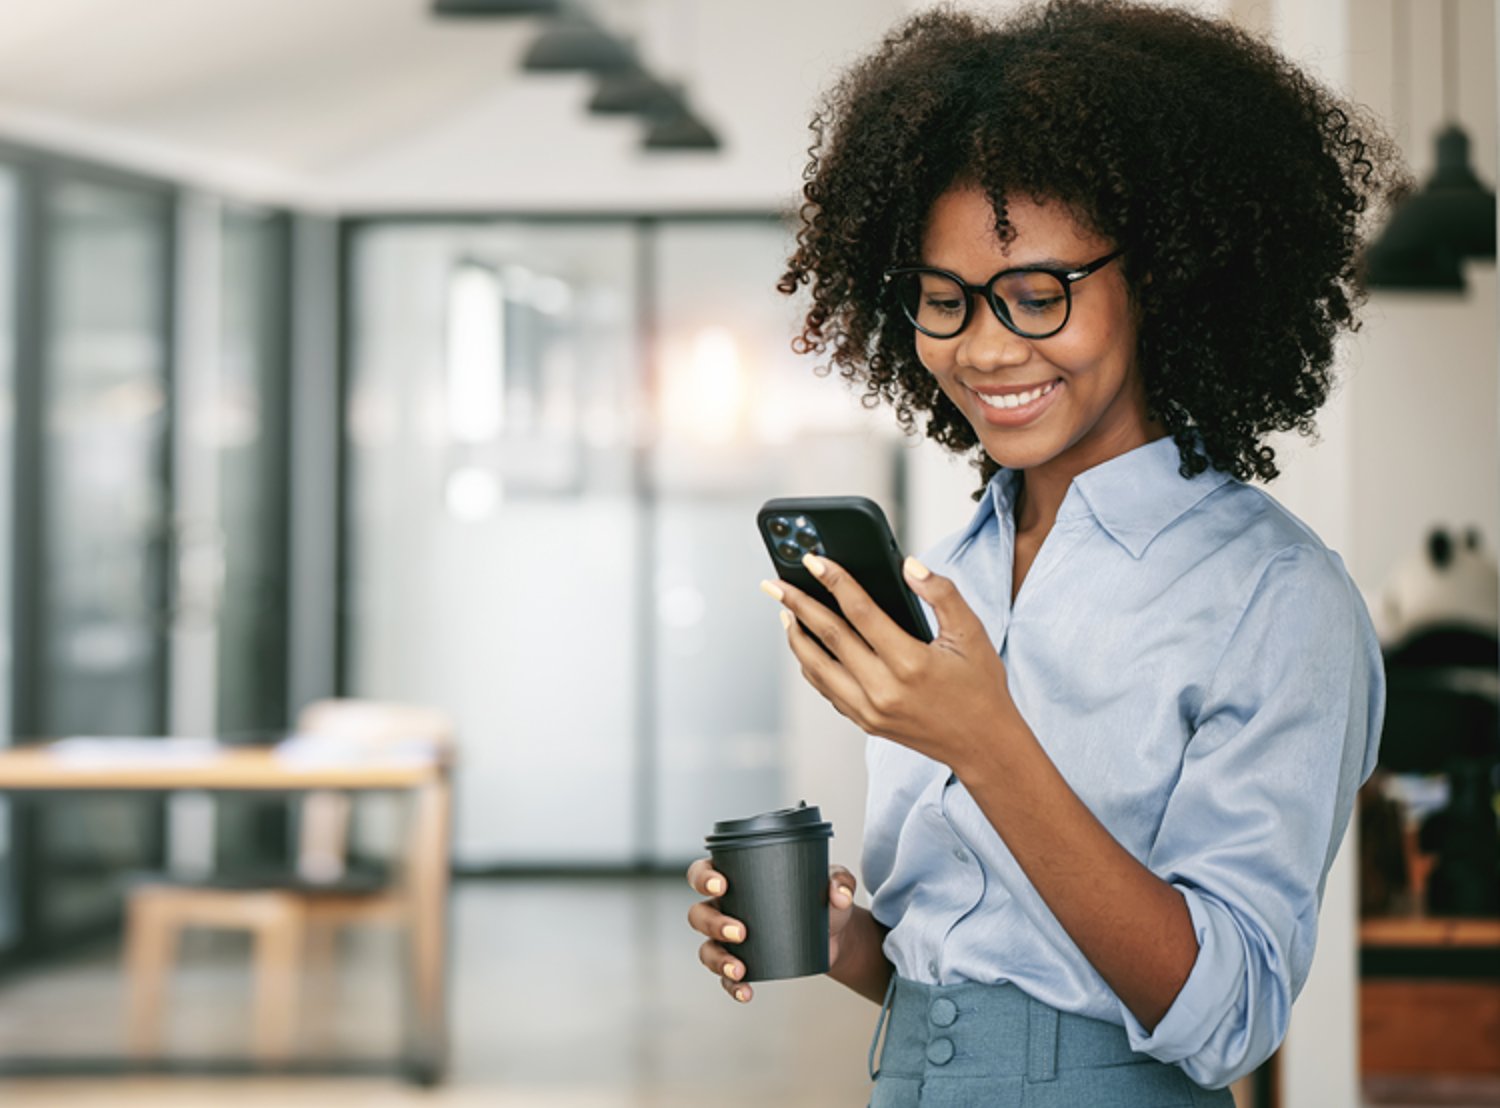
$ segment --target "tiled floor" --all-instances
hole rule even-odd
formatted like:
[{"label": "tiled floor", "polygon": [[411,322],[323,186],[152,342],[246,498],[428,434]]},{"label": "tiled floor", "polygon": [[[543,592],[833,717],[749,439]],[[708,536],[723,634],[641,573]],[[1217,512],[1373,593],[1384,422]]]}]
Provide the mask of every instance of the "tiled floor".
[{"label": "tiled floor", "polygon": [[[0,1106],[198,1108],[202,1106],[308,1108],[336,1105],[529,1108],[856,1108],[867,1103],[866,1053],[876,1008],[824,979],[766,983],[750,1006],[734,1005],[696,960],[697,939],[684,920],[694,896],[680,880],[578,880],[531,880],[460,884],[455,900],[454,1047],[451,1080],[439,1091],[416,1090],[391,1079],[180,1078],[0,1080]],[[113,954],[105,950],[92,959],[0,985],[0,1053],[119,1053],[121,994]],[[367,1056],[395,1047],[400,997],[393,968],[397,945],[388,935],[365,931],[346,949],[337,990],[309,989],[307,1049]],[[245,953],[235,942],[192,943],[175,985],[171,1048],[185,1056],[242,1053],[248,1038]]]},{"label": "tiled floor", "polygon": [[[816,1108],[866,1103],[866,1052],[876,1008],[824,979],[764,983],[750,1006],[735,1005],[696,960],[697,937],[685,923],[694,895],[681,880],[534,880],[460,884],[455,902],[454,1045],[451,1082],[434,1095],[384,1079],[291,1080],[262,1078],[216,1081],[189,1079],[0,1081],[0,1105],[275,1105],[280,1108],[320,1105],[486,1105],[498,1108],[748,1108],[769,1105]],[[121,991],[113,960],[107,951],[89,962],[6,983],[0,990],[0,1053],[35,1054],[61,1050],[94,1054],[119,1052]],[[182,1054],[241,1053],[248,1038],[244,951],[223,942],[188,949],[175,985],[171,1048]],[[309,1046],[365,1056],[395,1046],[399,993],[392,968],[397,946],[389,936],[367,931],[346,952],[333,1014]]]}]

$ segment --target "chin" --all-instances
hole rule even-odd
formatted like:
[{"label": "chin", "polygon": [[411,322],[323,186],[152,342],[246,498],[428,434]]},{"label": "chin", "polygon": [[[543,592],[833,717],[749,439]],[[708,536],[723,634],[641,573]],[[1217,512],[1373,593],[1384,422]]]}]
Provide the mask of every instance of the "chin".
[{"label": "chin", "polygon": [[989,458],[1003,468],[1014,470],[1027,470],[1043,464],[1056,457],[1063,450],[1060,445],[1053,443],[1018,441],[1021,436],[1013,434],[998,442],[992,432],[980,436],[981,444]]}]

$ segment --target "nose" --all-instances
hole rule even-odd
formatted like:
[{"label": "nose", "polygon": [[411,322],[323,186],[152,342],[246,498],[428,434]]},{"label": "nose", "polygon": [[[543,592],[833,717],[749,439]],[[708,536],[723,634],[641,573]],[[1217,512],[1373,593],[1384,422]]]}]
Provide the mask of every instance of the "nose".
[{"label": "nose", "polygon": [[984,372],[988,372],[1021,364],[1029,358],[1031,351],[1030,341],[1017,335],[1003,324],[987,302],[981,299],[974,305],[968,324],[958,337],[959,347],[956,353],[958,362],[965,367]]}]

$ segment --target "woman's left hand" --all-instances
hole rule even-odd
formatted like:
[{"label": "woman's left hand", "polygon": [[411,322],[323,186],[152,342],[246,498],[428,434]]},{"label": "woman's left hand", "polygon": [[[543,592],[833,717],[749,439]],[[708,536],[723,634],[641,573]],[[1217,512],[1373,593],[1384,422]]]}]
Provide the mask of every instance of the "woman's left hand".
[{"label": "woman's left hand", "polygon": [[805,678],[840,712],[868,734],[891,739],[958,770],[977,753],[992,746],[997,727],[1019,717],[1008,689],[1005,668],[983,625],[950,580],[932,573],[911,557],[902,566],[907,584],[936,611],[939,627],[931,644],[910,636],[877,605],[847,571],[829,559],[808,554],[803,564],[837,600],[845,619],[786,582],[764,582],[762,588],[785,606],[782,621]]}]

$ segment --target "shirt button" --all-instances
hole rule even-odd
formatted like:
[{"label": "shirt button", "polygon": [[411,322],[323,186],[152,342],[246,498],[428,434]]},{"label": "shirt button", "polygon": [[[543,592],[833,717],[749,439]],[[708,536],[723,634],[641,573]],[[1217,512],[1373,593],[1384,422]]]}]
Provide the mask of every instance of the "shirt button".
[{"label": "shirt button", "polygon": [[935,981],[938,977],[939,973],[939,963],[935,960],[933,960],[928,963],[927,968],[931,976]]},{"label": "shirt button", "polygon": [[954,1001],[946,997],[941,997],[934,1000],[930,1006],[929,1016],[933,1024],[940,1027],[949,1027],[957,1020],[958,1010]]},{"label": "shirt button", "polygon": [[954,1057],[955,1049],[953,1042],[947,1038],[938,1038],[929,1043],[926,1052],[926,1056],[929,1062],[939,1066],[947,1064]]},{"label": "shirt button", "polygon": [[962,863],[966,863],[971,859],[968,853],[964,848],[960,847],[953,850],[953,857]]}]

